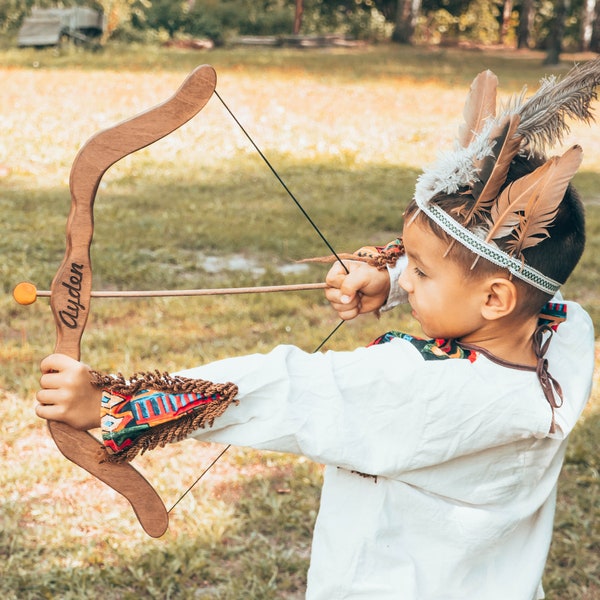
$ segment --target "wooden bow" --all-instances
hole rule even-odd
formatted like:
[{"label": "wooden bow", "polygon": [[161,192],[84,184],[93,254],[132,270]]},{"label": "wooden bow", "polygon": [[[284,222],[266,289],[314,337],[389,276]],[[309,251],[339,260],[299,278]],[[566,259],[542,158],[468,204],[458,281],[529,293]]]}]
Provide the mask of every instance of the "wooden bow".
[{"label": "wooden bow", "polygon": [[[68,355],[79,360],[81,339],[89,314],[92,289],[92,272],[90,250],[93,234],[93,206],[100,180],[109,167],[126,156],[168,135],[196,115],[206,104],[214,92],[216,85],[216,74],[213,68],[205,65],[197,68],[188,76],[175,94],[164,102],[130,119],[98,133],[89,139],[75,158],[70,175],[71,206],[66,229],[66,251],[65,256],[52,282],[50,302],[57,330],[56,352]],[[96,477],[124,496],[130,503],[142,527],[151,536],[159,538],[168,528],[168,513],[160,497],[147,480],[131,464],[98,463],[98,441],[88,432],[77,430],[61,422],[49,421],[48,428],[57,446],[64,456]]]}]

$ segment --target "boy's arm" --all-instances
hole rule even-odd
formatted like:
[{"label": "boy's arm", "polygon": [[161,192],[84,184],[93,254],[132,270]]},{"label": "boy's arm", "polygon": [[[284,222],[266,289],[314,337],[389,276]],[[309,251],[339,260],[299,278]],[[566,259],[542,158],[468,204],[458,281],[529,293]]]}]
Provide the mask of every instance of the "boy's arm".
[{"label": "boy's arm", "polygon": [[196,429],[211,426],[215,418],[223,413],[231,403],[237,403],[238,386],[231,383],[214,383],[202,379],[185,377],[157,372],[139,373],[126,380],[122,376],[103,375],[91,370],[88,366],[63,354],[52,354],[42,361],[41,389],[37,394],[36,414],[43,419],[62,422],[80,430],[87,430],[101,427],[106,460],[114,462],[128,461],[138,453],[182,439]]}]

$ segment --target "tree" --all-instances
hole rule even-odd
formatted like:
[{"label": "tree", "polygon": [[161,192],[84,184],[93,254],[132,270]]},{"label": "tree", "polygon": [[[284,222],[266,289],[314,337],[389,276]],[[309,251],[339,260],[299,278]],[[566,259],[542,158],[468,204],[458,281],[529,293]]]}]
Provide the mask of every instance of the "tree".
[{"label": "tree", "polygon": [[503,44],[505,43],[510,27],[510,23],[512,15],[513,7],[513,0],[503,0],[502,19],[502,23],[500,31],[500,43]]},{"label": "tree", "polygon": [[302,21],[303,11],[303,0],[295,0],[295,14],[293,31],[294,35],[298,35],[300,33]]},{"label": "tree", "polygon": [[168,32],[170,38],[173,38],[178,31],[183,27],[186,18],[184,9],[185,5],[181,0],[153,0],[149,8],[146,12],[147,25],[151,28],[157,30],[163,29]]},{"label": "tree", "polygon": [[595,21],[596,0],[583,0],[583,5],[581,11],[581,18],[580,29],[581,33],[580,40],[580,48],[583,52],[589,50],[592,38],[594,21]]},{"label": "tree", "polygon": [[392,35],[392,41],[401,44],[411,44],[417,21],[421,10],[422,0],[397,0],[395,26]]},{"label": "tree", "polygon": [[600,52],[600,0],[596,0],[593,19],[592,23],[590,40],[588,49],[594,52]]},{"label": "tree", "polygon": [[136,0],[96,0],[94,4],[98,5],[103,10],[106,20],[106,26],[102,40],[103,44],[109,38],[114,31],[124,24],[129,24],[131,20],[133,6],[136,4]]},{"label": "tree", "polygon": [[570,0],[554,0],[554,14],[550,25],[550,29],[546,46],[546,57],[543,64],[550,65],[555,65],[559,63],[565,28],[565,21],[570,2]]},{"label": "tree", "polygon": [[530,47],[531,32],[532,30],[535,13],[535,0],[522,0],[519,12],[519,21],[517,29],[517,47],[520,49],[526,49]]}]

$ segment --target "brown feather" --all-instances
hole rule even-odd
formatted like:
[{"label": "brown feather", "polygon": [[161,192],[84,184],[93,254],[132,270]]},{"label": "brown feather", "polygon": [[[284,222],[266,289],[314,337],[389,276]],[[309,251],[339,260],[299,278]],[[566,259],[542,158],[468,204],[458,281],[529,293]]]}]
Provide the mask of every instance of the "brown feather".
[{"label": "brown feather", "polygon": [[486,70],[478,75],[473,81],[464,106],[463,113],[465,122],[459,127],[458,141],[462,147],[468,147],[476,133],[480,132],[486,119],[490,117],[494,117],[496,112],[496,97],[498,80],[495,74],[491,70]]},{"label": "brown feather", "polygon": [[537,187],[551,166],[552,162],[548,161],[533,172],[509,184],[502,192],[490,212],[490,228],[485,241],[500,239],[512,234],[521,220],[521,214],[525,209],[531,197],[535,192]]},{"label": "brown feather", "polygon": [[554,157],[533,172],[519,179],[505,189],[499,197],[497,205],[491,210],[490,217],[493,223],[486,240],[500,239],[512,234],[515,238],[507,243],[507,251],[519,257],[524,249],[534,246],[550,235],[548,230],[555,218],[569,183],[582,162],[583,154],[580,146],[573,146],[560,157]]},{"label": "brown feather", "polygon": [[480,161],[479,172],[480,182],[471,185],[471,193],[475,200],[467,212],[462,222],[463,226],[468,228],[476,217],[485,211],[489,211],[501,187],[504,183],[512,160],[519,150],[522,138],[514,136],[519,123],[518,115],[513,114],[504,116],[494,128],[490,137],[494,142],[491,155],[485,157]]},{"label": "brown feather", "polygon": [[555,218],[570,181],[581,164],[583,156],[581,146],[573,146],[561,156],[552,160],[551,167],[546,176],[540,184],[539,189],[536,194],[532,196],[524,212],[520,225],[516,231],[515,241],[508,242],[508,250],[519,256],[523,250],[534,246],[550,235],[548,230]]},{"label": "brown feather", "polygon": [[505,182],[512,161],[521,148],[522,136],[516,135],[516,131],[519,125],[520,118],[516,113],[503,118],[492,135],[495,140],[493,155],[485,158],[480,168],[479,177],[481,181],[481,190],[474,189],[473,192],[478,204],[489,207],[490,203],[496,198]]}]

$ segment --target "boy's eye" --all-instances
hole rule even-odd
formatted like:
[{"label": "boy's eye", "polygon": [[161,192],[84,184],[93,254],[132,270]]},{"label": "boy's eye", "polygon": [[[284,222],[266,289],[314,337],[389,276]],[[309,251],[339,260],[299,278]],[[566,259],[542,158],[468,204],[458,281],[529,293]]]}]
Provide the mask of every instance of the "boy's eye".
[{"label": "boy's eye", "polygon": [[421,278],[426,277],[425,273],[418,268],[419,267],[414,267],[414,272],[417,277]]}]

